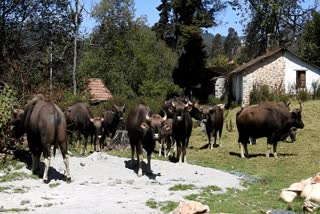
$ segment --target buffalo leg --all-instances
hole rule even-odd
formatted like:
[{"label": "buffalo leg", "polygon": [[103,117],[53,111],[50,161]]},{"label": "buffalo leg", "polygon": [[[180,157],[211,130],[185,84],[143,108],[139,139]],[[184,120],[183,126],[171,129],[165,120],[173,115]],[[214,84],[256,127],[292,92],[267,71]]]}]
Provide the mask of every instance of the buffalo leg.
[{"label": "buffalo leg", "polygon": [[273,147],[272,151],[273,150],[272,152],[275,158],[278,158],[277,151],[277,143],[273,143],[272,145]]},{"label": "buffalo leg", "polygon": [[137,156],[138,162],[138,176],[141,177],[142,175],[142,169],[143,155],[143,151],[141,143],[139,143],[136,149]]},{"label": "buffalo leg", "polygon": [[131,144],[130,143],[131,149],[131,168],[135,167],[134,166],[134,157],[135,149],[135,145]]},{"label": "buffalo leg", "polygon": [[152,171],[151,170],[151,156],[152,152],[151,152],[147,154],[147,172],[149,175]]},{"label": "buffalo leg", "polygon": [[44,183],[48,183],[48,173],[50,166],[50,159],[52,158],[48,157],[45,157],[44,159],[45,167],[43,177],[43,181]]},{"label": "buffalo leg", "polygon": [[270,157],[270,153],[274,153],[273,152],[271,148],[272,144],[272,140],[269,136],[269,138],[267,138],[267,148],[266,157],[269,158]]},{"label": "buffalo leg", "polygon": [[[214,142],[213,145],[216,146],[217,134],[217,132],[215,130],[213,133]],[[212,148],[211,147],[211,149],[212,149]]]},{"label": "buffalo leg", "polygon": [[168,143],[167,139],[163,139],[163,143],[164,155],[165,159],[167,156],[167,149]]},{"label": "buffalo leg", "polygon": [[222,147],[222,143],[223,143],[221,139],[222,131],[223,130],[219,130],[219,143],[220,147]]},{"label": "buffalo leg", "polygon": [[245,158],[247,156],[248,158],[248,154],[247,143],[240,143],[240,148],[241,158]]},{"label": "buffalo leg", "polygon": [[180,142],[177,142],[176,140],[177,148],[177,158],[180,164],[182,161],[182,150]]},{"label": "buffalo leg", "polygon": [[209,133],[207,134],[208,138],[208,149],[212,149],[213,146],[211,140],[211,133]]},{"label": "buffalo leg", "polygon": [[187,151],[186,147],[183,147],[182,152],[182,162],[187,163],[187,157],[186,152],[187,154],[186,149]]},{"label": "buffalo leg", "polygon": [[60,146],[60,150],[62,154],[63,159],[66,169],[66,181],[69,182],[71,181],[70,170],[69,161],[69,157],[67,153],[67,145],[63,142],[65,141],[61,141],[59,144]]},{"label": "buffalo leg", "polygon": [[34,174],[38,174],[39,170],[40,155],[38,154],[32,154],[32,173]]},{"label": "buffalo leg", "polygon": [[163,147],[163,140],[162,138],[159,142],[159,158],[161,155],[161,151]]}]

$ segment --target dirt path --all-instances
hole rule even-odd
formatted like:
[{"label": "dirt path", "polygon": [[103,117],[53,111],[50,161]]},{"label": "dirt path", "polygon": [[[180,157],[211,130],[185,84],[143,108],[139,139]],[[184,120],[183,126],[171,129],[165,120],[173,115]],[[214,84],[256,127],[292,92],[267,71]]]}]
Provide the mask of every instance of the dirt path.
[{"label": "dirt path", "polygon": [[[213,169],[187,164],[172,163],[168,161],[152,160],[152,169],[155,174],[149,177],[145,175],[139,178],[134,170],[128,168],[129,159],[111,156],[105,153],[94,153],[89,156],[84,158],[76,157],[71,157],[70,163],[72,182],[68,184],[61,180],[64,172],[64,166],[61,156],[58,154],[52,159],[49,174],[50,184],[43,184],[41,180],[33,179],[29,179],[0,183],[0,188],[4,189],[0,194],[0,209],[11,209],[16,211],[22,209],[28,209],[24,213],[68,214],[73,213],[81,214],[94,213],[161,213],[159,209],[152,209],[146,206],[146,201],[153,199],[157,202],[175,201],[178,202],[184,200],[184,196],[199,192],[199,188],[214,185],[219,187],[224,191],[228,188],[235,188],[242,189],[240,178],[225,172]],[[198,188],[184,191],[170,191],[169,188],[179,184],[192,184]],[[22,171],[31,174],[30,170],[24,167],[18,171]]]}]

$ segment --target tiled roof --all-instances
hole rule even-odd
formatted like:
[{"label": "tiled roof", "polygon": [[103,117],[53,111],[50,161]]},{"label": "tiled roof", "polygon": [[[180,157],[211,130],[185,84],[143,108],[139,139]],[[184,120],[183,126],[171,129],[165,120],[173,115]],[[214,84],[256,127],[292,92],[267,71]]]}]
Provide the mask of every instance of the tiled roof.
[{"label": "tiled roof", "polygon": [[91,100],[96,101],[104,101],[112,99],[112,95],[110,91],[107,88],[101,79],[95,78],[91,78],[89,79],[88,80],[88,84],[87,88],[89,93],[91,97]]}]

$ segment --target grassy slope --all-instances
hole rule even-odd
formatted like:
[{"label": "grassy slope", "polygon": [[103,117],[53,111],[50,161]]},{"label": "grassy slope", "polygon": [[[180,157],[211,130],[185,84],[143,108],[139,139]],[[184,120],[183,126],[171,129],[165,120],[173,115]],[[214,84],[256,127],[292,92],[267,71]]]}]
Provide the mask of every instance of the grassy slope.
[{"label": "grassy slope", "polygon": [[[283,210],[288,209],[289,205],[281,200],[279,196],[281,189],[288,187],[291,184],[314,175],[319,171],[320,161],[319,154],[320,146],[318,140],[320,136],[320,101],[309,101],[304,103],[302,116],[305,124],[305,128],[298,131],[297,140],[294,144],[279,142],[278,147],[279,158],[277,159],[272,157],[268,159],[265,157],[266,147],[266,138],[258,139],[257,145],[248,146],[250,159],[241,159],[237,140],[238,135],[235,123],[235,114],[240,108],[230,110],[224,121],[232,120],[233,127],[233,131],[229,132],[224,128],[223,139],[223,147],[214,148],[213,150],[205,149],[200,148],[207,144],[207,137],[201,132],[201,128],[194,129],[191,137],[190,144],[193,148],[188,150],[188,162],[194,164],[229,171],[233,171],[242,174],[248,175],[257,179],[251,179],[245,182],[248,188],[244,191],[237,191],[231,190],[222,195],[206,194],[199,195],[197,199],[202,201],[210,206],[210,209],[214,212],[239,213],[257,213],[271,209]],[[300,212],[303,204],[303,199],[296,199],[290,206],[293,211]],[[130,157],[129,151],[123,153],[115,152],[110,153],[128,157]],[[298,103],[292,103],[291,108],[298,107]],[[158,157],[155,153],[154,158]]]}]

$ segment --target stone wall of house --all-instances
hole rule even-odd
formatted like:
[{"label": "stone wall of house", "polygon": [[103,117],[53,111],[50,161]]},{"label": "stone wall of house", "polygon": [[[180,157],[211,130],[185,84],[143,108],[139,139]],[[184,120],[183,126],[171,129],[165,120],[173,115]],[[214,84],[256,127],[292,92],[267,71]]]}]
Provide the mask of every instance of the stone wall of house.
[{"label": "stone wall of house", "polygon": [[269,86],[271,90],[279,87],[284,88],[285,72],[285,62],[283,56],[279,56],[276,58],[269,59],[262,63],[258,63],[258,65],[252,67],[248,73],[243,75],[243,87],[242,106],[246,106],[249,105],[250,100],[249,96],[253,86],[253,84],[261,84],[259,85],[265,84]]},{"label": "stone wall of house", "polygon": [[219,99],[224,95],[225,91],[224,85],[225,83],[225,78],[218,78],[215,83],[215,97]]}]

